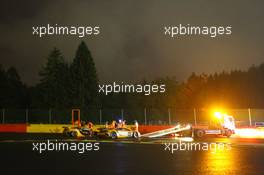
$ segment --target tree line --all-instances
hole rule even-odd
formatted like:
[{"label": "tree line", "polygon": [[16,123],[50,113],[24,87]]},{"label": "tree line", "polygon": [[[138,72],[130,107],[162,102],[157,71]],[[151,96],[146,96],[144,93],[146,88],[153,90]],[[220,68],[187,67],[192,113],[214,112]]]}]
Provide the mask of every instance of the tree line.
[{"label": "tree line", "polygon": [[163,108],[171,107],[180,108],[207,108],[213,106],[222,106],[230,108],[264,108],[264,63],[257,66],[253,65],[247,71],[235,70],[228,72],[224,71],[220,73],[198,75],[194,73],[184,82],[180,82],[174,77],[165,77],[152,80],[143,80],[138,83],[145,84],[166,84],[166,92],[161,94],[152,94],[147,96],[143,94],[121,93],[119,94],[113,93],[109,95],[98,94],[98,87],[99,81],[94,61],[90,51],[85,43],[82,41],[78,47],[72,62],[68,63],[59,49],[55,48],[51,51],[47,57],[46,63],[39,72],[40,81],[35,85],[29,86],[22,82],[16,68],[11,67],[6,70],[0,65],[0,80],[1,84],[0,89],[0,107],[5,108],[72,108],[76,107],[81,108],[93,107],[100,108],[140,108],[144,107]]}]

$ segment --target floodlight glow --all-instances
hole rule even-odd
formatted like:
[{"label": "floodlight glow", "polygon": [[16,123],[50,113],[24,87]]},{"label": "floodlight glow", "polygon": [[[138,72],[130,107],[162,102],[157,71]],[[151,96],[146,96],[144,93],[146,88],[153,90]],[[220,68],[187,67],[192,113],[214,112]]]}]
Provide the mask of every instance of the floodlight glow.
[{"label": "floodlight glow", "polygon": [[222,117],[222,114],[219,112],[214,112],[214,116],[219,119],[223,118]]}]

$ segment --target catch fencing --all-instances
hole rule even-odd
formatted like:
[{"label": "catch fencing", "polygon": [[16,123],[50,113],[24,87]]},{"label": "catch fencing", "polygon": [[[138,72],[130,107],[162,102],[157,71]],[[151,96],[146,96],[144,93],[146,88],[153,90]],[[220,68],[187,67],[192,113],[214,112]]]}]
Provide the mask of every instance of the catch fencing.
[{"label": "catch fencing", "polygon": [[[127,121],[127,123],[132,123],[136,120],[139,124],[152,125],[171,125],[179,123],[201,124],[205,124],[209,122],[212,117],[213,113],[211,109],[189,109],[167,108],[109,108],[100,109],[98,108],[87,108],[83,109],[80,109],[81,119],[83,121],[89,121],[95,124],[102,124],[116,120],[122,119]],[[66,124],[71,122],[72,109],[9,109],[1,109],[0,119],[2,120],[1,123],[21,123],[56,124]],[[237,126],[253,126],[257,123],[264,122],[264,109],[229,109],[224,111],[229,115],[231,115],[235,118]]]}]

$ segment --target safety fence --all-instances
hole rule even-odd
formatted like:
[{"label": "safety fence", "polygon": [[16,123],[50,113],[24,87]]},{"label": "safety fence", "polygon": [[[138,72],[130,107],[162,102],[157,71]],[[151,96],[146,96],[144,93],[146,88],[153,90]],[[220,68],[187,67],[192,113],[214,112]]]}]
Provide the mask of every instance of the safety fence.
[{"label": "safety fence", "polygon": [[[107,108],[103,109],[93,108],[86,108],[84,109],[80,109],[81,121],[90,121],[96,124],[103,124],[108,121],[117,120],[122,119],[127,121],[127,123],[133,123],[136,119],[139,124],[153,125],[169,125],[179,123],[204,124],[209,122],[212,117],[213,109],[189,109],[167,108],[135,108],[111,109]],[[58,124],[67,124],[71,122],[72,109],[9,109],[1,109],[0,114],[1,123],[25,123]],[[264,109],[228,109],[224,111],[229,115],[231,115],[235,118],[237,126],[253,126],[256,124],[263,124],[264,120]]]}]

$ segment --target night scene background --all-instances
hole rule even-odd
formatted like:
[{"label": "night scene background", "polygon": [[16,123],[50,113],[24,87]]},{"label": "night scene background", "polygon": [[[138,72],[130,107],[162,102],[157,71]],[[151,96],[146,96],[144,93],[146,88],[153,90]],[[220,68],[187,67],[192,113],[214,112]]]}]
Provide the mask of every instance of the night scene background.
[{"label": "night scene background", "polygon": [[[201,1],[144,1],[140,2],[132,1],[45,1],[40,2],[32,1],[2,1],[0,13],[0,26],[1,40],[0,44],[1,62],[1,91],[0,107],[43,108],[69,108],[74,106],[113,107],[148,107],[205,108],[216,104],[231,108],[262,108],[264,104],[263,92],[264,86],[264,56],[263,20],[264,14],[262,1],[223,1],[219,2]],[[97,93],[99,83],[110,83],[114,81],[130,83],[166,83],[166,93],[147,96],[140,94],[113,94],[106,96]],[[225,26],[232,26],[232,35],[213,38],[201,36],[189,36],[177,38],[165,37],[163,29],[165,25],[177,25],[181,23],[202,26],[220,25]],[[96,36],[86,36],[82,38],[75,36],[59,36],[53,35],[40,38],[32,34],[32,26],[48,25],[100,26],[100,34]],[[79,54],[84,54],[88,62],[83,66],[89,77],[78,78],[80,73],[73,70],[79,67],[74,66]]]},{"label": "night scene background", "polygon": [[[0,140],[1,174],[139,174],[230,175],[263,175],[264,134],[264,0],[223,0],[219,1],[205,0],[146,0],[142,1],[122,0],[48,0],[44,1],[28,0],[2,0],[0,7]],[[214,38],[202,35],[194,35],[171,37],[164,34],[164,26],[178,26],[178,24],[196,26],[232,26],[232,34],[219,36]],[[100,34],[81,37],[74,35],[47,35],[40,37],[33,35],[32,26],[48,26],[46,24],[62,26],[100,26]],[[112,84],[115,82],[121,84],[166,85],[166,92],[147,95],[143,93],[113,93],[106,95],[99,92],[99,85]],[[43,145],[51,143],[99,144],[100,150],[91,150],[81,153],[70,150],[46,150],[42,153],[36,151],[34,145]],[[174,150],[174,146],[182,143],[220,145],[230,145],[230,150]],[[169,143],[174,153],[163,146]],[[122,131],[124,138],[119,138]]]}]

